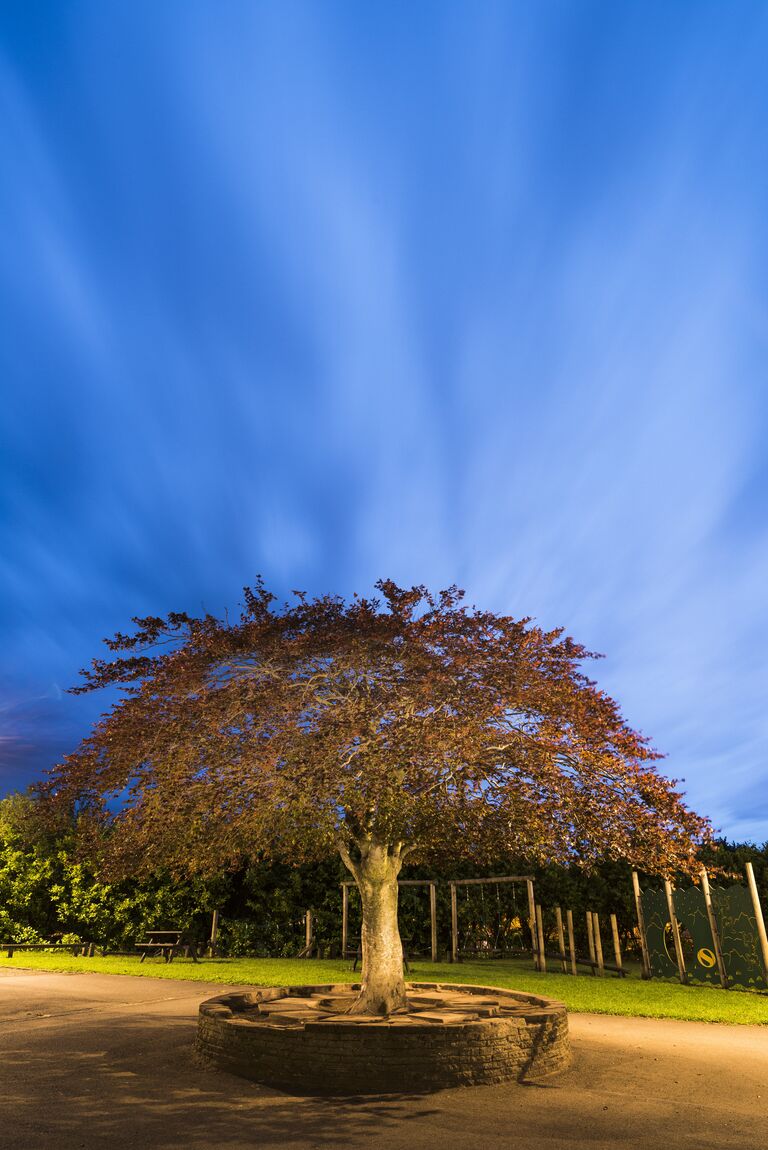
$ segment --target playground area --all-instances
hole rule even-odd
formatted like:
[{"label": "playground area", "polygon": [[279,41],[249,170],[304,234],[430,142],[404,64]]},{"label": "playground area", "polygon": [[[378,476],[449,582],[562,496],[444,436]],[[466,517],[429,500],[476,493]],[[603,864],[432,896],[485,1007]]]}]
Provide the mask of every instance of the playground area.
[{"label": "playground area", "polygon": [[[620,1003],[633,1001],[637,992],[608,989],[616,982],[638,978],[661,985],[673,981],[687,987],[768,992],[768,940],[763,909],[752,866],[747,863],[744,883],[711,886],[703,866],[695,884],[676,889],[667,879],[658,890],[652,883],[641,889],[638,874],[631,873],[634,916],[539,902],[533,877],[516,875],[447,879],[400,879],[398,915],[406,975],[415,962],[441,981],[470,981],[467,964],[481,964],[487,971],[473,980],[511,987],[495,964],[517,963],[520,973],[558,974],[582,984],[584,975],[603,984],[600,990],[575,989],[565,983],[552,991],[573,1009],[600,1009],[598,1003],[607,1002],[607,1013],[626,1013]],[[335,962],[331,976],[335,981],[349,981],[344,963],[351,960],[353,973],[362,957],[360,902],[354,882],[343,881],[336,907],[318,914],[313,908],[281,918],[263,915],[254,922],[268,927],[275,948],[265,953],[231,950],[232,927],[245,924],[222,922],[218,909],[192,931],[187,924],[156,924],[116,948],[82,935],[31,943],[10,939],[0,943],[6,961],[21,958],[44,969],[83,970],[96,957],[95,970],[134,974],[135,959],[161,958],[168,967],[182,959],[207,963],[208,976],[219,981],[248,982],[254,979],[247,960]],[[727,1007],[723,1016],[685,1014],[672,1016],[731,1021]],[[300,985],[308,972],[297,969],[288,980]],[[210,963],[229,958],[229,964],[212,974]],[[617,891],[613,898],[618,910],[621,900]]]},{"label": "playground area", "polygon": [[0,1115],[9,1143],[22,1150],[55,1144],[59,1150],[199,1147],[357,1148],[422,1148],[507,1147],[511,1142],[536,1150],[588,1145],[598,1150],[651,1150],[672,1140],[681,1147],[746,1150],[762,1145],[768,1088],[768,994],[764,993],[763,916],[749,885],[722,891],[699,888],[636,891],[636,946],[629,926],[620,937],[615,917],[539,905],[531,879],[403,883],[402,915],[410,943],[408,979],[441,983],[470,983],[553,997],[567,1004],[573,1064],[552,1078],[415,1093],[322,1097],[281,1092],[213,1068],[194,1052],[199,1005],[226,988],[354,982],[359,978],[356,893],[345,884],[339,901],[341,937],[331,958],[310,911],[298,923],[293,957],[227,957],[217,952],[214,921],[207,943],[185,948],[181,931],[150,931],[129,953],[105,953],[94,947],[8,948],[0,956],[0,1008],[6,1084]]},{"label": "playground area", "polygon": [[[4,1089],[0,1104],[0,1119],[7,1144],[25,1150],[54,1145],[60,1150],[127,1150],[138,1145],[174,1150],[179,1146],[305,1150],[309,1147],[428,1150],[519,1145],[536,1150],[588,1145],[596,1150],[653,1150],[667,1144],[712,1150],[753,1150],[764,1143],[766,1101],[768,1097],[768,1044],[764,1027],[571,1014],[570,1027],[575,1060],[571,1069],[549,1082],[449,1090],[434,1094],[328,1100],[287,1095],[202,1066],[192,1051],[198,1004],[220,991],[220,983],[182,980],[179,973],[194,966],[179,965],[172,980],[87,973],[78,975],[19,969],[20,957],[0,967],[0,1015],[4,1052]],[[673,986],[679,992],[729,1001],[759,999],[752,995],[731,995]],[[570,979],[571,985],[597,985],[600,980]]]}]

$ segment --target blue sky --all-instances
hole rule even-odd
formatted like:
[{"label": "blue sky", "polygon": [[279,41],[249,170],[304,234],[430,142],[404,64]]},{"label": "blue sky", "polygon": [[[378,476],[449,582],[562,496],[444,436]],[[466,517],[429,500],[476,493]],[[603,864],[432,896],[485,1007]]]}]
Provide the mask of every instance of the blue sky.
[{"label": "blue sky", "polygon": [[11,2],[0,13],[0,467],[0,792],[25,785],[80,739],[103,703],[62,693],[109,635],[138,613],[231,609],[259,571],[272,589],[369,593],[376,578],[465,587],[471,602],[565,629],[606,657],[594,673],[668,758],[661,769],[684,780],[689,801],[730,837],[768,840],[768,306],[768,8],[762,3],[386,3]]}]

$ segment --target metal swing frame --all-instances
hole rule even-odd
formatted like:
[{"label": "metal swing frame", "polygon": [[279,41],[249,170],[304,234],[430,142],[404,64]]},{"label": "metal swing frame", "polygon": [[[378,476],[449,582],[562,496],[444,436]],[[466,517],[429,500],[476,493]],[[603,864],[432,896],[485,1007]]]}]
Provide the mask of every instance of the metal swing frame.
[{"label": "metal swing frame", "polygon": [[525,883],[527,888],[529,919],[528,923],[531,934],[532,945],[531,949],[534,962],[538,970],[539,962],[539,949],[537,943],[535,907],[534,881],[531,875],[503,875],[484,878],[455,879],[449,882],[451,898],[451,962],[460,962],[460,954],[458,934],[458,912],[457,889],[460,885],[467,887],[471,885],[483,886],[492,884]]},{"label": "metal swing frame", "polygon": [[[528,923],[531,934],[533,960],[536,969],[541,969],[536,927],[536,913],[533,876],[527,875],[502,875],[483,878],[475,878],[447,880],[398,880],[398,886],[425,886],[429,888],[431,940],[431,960],[434,964],[438,959],[437,910],[436,889],[438,885],[448,885],[450,889],[451,907],[451,941],[450,962],[455,963],[459,962],[457,887],[462,886],[519,883],[526,883],[529,915]],[[340,883],[342,891],[342,930],[341,949],[342,957],[348,957],[349,945],[348,929],[349,921],[349,887],[357,888],[354,880],[347,880]]]}]

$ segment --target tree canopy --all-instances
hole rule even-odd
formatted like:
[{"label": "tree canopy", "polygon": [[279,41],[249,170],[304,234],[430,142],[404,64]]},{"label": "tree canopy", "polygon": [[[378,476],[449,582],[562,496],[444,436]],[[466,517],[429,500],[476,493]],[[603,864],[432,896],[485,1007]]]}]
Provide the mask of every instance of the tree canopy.
[{"label": "tree canopy", "polygon": [[413,860],[512,855],[559,863],[621,857],[650,872],[691,870],[697,844],[708,835],[708,823],[687,808],[674,784],[656,770],[657,751],[623,720],[619,708],[582,670],[591,653],[558,630],[544,631],[530,622],[468,607],[455,586],[433,596],[425,587],[402,588],[380,580],[377,598],[295,595],[282,607],[260,582],[247,589],[239,619],[181,614],[133,619],[134,631],[106,641],[112,657],[94,661],[77,692],[118,684],[123,696],[78,749],[55,768],[44,789],[49,800],[79,806],[80,825],[115,831],[97,836],[113,870],[134,872],[162,866],[205,873],[259,854],[298,861],[325,856],[332,846],[354,865],[364,844],[376,841]]}]

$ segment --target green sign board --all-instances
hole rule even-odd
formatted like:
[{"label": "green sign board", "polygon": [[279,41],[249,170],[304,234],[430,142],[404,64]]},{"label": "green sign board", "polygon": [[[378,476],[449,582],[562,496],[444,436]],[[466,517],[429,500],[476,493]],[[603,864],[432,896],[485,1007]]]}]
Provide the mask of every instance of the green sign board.
[{"label": "green sign board", "polygon": [[744,886],[734,885],[727,888],[713,887],[711,892],[713,905],[718,926],[725,967],[729,981],[737,985],[759,989],[768,989],[768,985],[762,963],[755,915],[749,891]]},{"label": "green sign board", "polygon": [[641,892],[641,896],[652,977],[659,978],[672,978],[678,976],[678,971],[665,892],[648,889]]},{"label": "green sign board", "polygon": [[717,965],[714,941],[712,935],[703,892],[699,887],[693,886],[686,889],[673,891],[674,905],[679,924],[687,974],[691,980],[721,986]]},{"label": "green sign board", "polygon": [[[743,886],[736,885],[726,888],[713,887],[711,893],[714,915],[717,923],[726,974],[730,984],[759,989],[768,989],[768,982],[762,965],[756,921],[749,891]],[[714,942],[702,890],[697,886],[672,892],[678,921],[686,971],[692,981],[720,985]],[[660,978],[678,977],[678,968],[665,891],[643,890],[641,896],[652,977]]]}]

